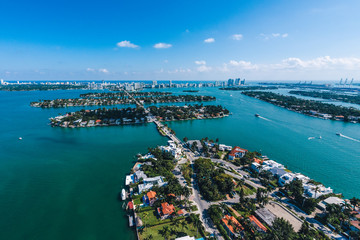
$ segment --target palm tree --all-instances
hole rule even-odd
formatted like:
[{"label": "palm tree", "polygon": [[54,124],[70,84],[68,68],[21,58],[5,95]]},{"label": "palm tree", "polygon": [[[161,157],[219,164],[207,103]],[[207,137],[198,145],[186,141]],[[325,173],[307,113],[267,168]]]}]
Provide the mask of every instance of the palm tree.
[{"label": "palm tree", "polygon": [[353,205],[353,209],[355,210],[356,206],[360,204],[360,199],[359,199],[355,197],[354,197],[350,199],[350,203]]},{"label": "palm tree", "polygon": [[186,226],[187,228],[187,224],[186,221],[181,221],[181,223],[180,223],[182,231],[183,231]]},{"label": "palm tree", "polygon": [[159,231],[162,236],[166,239],[170,236],[171,232],[170,234],[170,230],[168,226],[164,226],[162,230]]},{"label": "palm tree", "polygon": [[268,239],[285,240],[291,240],[296,238],[296,234],[291,224],[286,220],[282,218],[276,218],[273,223],[272,229],[274,230],[269,234]]},{"label": "palm tree", "polygon": [[319,191],[319,187],[320,189],[319,185],[316,185],[315,189],[314,187],[315,195],[315,200],[317,198],[317,194]]}]

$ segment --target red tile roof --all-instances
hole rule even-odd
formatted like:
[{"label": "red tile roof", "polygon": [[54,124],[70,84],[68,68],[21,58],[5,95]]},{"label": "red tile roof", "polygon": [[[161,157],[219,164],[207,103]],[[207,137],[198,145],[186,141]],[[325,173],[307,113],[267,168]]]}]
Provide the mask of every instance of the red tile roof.
[{"label": "red tile roof", "polygon": [[175,206],[174,208],[173,204],[169,204],[166,202],[162,203],[161,204],[162,212],[164,215],[168,215],[173,213],[175,210]]},{"label": "red tile roof", "polygon": [[248,152],[248,150],[240,148],[241,147],[235,146],[229,154],[231,156],[235,156],[235,153],[240,152]]},{"label": "red tile roof", "polygon": [[252,216],[249,216],[250,221],[255,224],[255,225],[261,229],[266,232],[267,230],[267,229],[255,216],[251,215]]},{"label": "red tile roof", "polygon": [[131,201],[129,202],[128,203],[128,207],[131,211],[134,207],[133,202]]},{"label": "red tile roof", "polygon": [[253,162],[255,162],[259,164],[262,164],[264,160],[257,158],[253,158]]},{"label": "red tile roof", "polygon": [[150,200],[151,200],[156,197],[156,192],[152,191],[150,191],[146,194],[149,199]]},{"label": "red tile roof", "polygon": [[[232,233],[235,233],[234,227],[232,226],[237,226],[240,230],[240,231],[244,230],[244,229],[240,223],[239,223],[235,217],[227,215],[225,215],[223,219],[222,217],[222,221]],[[229,224],[229,221],[231,221],[231,224]]]},{"label": "red tile roof", "polygon": [[350,223],[351,225],[359,230],[360,230],[360,221],[350,221]]}]

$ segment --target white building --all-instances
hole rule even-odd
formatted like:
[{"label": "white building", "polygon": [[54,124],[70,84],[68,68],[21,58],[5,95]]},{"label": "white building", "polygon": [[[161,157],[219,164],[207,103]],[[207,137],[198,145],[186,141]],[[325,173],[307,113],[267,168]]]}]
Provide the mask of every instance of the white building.
[{"label": "white building", "polygon": [[290,173],[286,173],[280,177],[279,178],[278,182],[280,186],[285,186],[283,185],[288,184],[294,180],[294,175],[296,174]]},{"label": "white building", "polygon": [[329,194],[334,192],[333,191],[330,187],[326,188],[325,186],[320,184],[321,185],[315,185],[310,183],[306,183],[305,185],[304,183],[304,191],[309,197],[313,198],[317,198],[323,195]]},{"label": "white building", "polygon": [[170,140],[168,142],[168,146],[160,146],[160,148],[162,151],[171,153],[173,157],[174,156],[177,160],[178,159],[181,157],[182,153],[181,149],[177,147],[174,141]]},{"label": "white building", "polygon": [[344,204],[346,202],[342,199],[337,197],[332,196],[334,197],[329,197],[319,203],[318,205],[321,209],[325,210],[327,205],[331,204],[335,204],[340,206]]},{"label": "white building", "polygon": [[161,176],[156,176],[158,177],[148,178],[143,179],[144,184],[139,184],[138,186],[138,190],[139,194],[144,191],[147,191],[151,189],[154,185],[159,185],[157,186],[161,187],[167,184],[167,182],[165,182],[163,177]]},{"label": "white building", "polygon": [[232,150],[232,146],[228,146],[223,144],[219,144],[219,150],[222,151],[231,151]]}]

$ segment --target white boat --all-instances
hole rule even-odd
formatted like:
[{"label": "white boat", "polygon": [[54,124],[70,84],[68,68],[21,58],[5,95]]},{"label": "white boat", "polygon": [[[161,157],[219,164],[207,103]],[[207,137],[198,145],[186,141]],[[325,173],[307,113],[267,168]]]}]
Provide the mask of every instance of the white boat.
[{"label": "white boat", "polygon": [[319,139],[322,139],[322,136],[319,136]]},{"label": "white boat", "polygon": [[19,137],[19,140],[22,140],[22,137]]},{"label": "white boat", "polygon": [[133,227],[134,225],[134,221],[133,216],[128,216],[129,218],[129,227]]},{"label": "white boat", "polygon": [[121,196],[122,200],[126,200],[126,193],[125,189],[122,189]]}]

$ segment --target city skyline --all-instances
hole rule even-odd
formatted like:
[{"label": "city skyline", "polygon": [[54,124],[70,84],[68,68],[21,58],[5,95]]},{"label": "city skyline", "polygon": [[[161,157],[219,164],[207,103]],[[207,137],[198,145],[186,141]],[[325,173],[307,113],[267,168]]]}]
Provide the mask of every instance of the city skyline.
[{"label": "city skyline", "polygon": [[356,11],[360,5],[357,1],[316,1],[289,2],[285,1],[270,2],[264,1],[229,1],[221,5],[215,1],[206,1],[171,3],[165,1],[133,3],[106,1],[100,4],[93,2],[64,2],[57,4],[40,1],[30,3],[23,1],[2,3],[5,21],[0,24],[2,31],[0,41],[0,78],[7,80],[189,80],[223,80],[240,77],[250,80],[336,80],[348,78],[360,79],[360,48],[357,43],[360,39],[360,35],[356,30],[360,24]]}]

